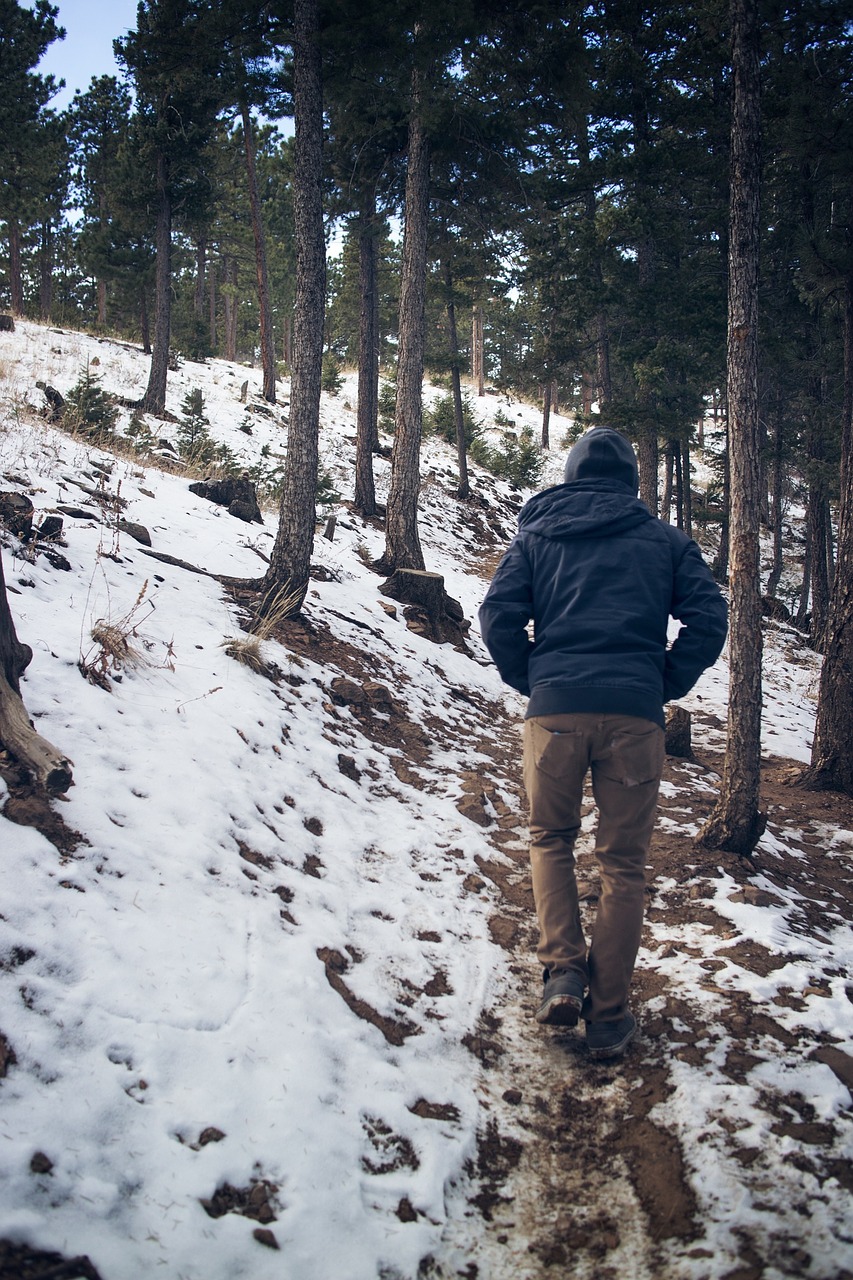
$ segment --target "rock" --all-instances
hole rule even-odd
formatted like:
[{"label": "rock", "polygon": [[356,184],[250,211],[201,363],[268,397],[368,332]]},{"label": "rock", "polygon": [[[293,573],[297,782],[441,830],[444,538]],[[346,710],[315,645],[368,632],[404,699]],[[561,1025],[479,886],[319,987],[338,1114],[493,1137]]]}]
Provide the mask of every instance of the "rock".
[{"label": "rock", "polygon": [[83,520],[99,520],[99,514],[95,511],[63,504],[59,504],[56,509],[69,518]]},{"label": "rock", "polygon": [[339,771],[345,776],[357,783],[360,779],[361,773],[357,766],[354,757],[341,753],[337,757]]},{"label": "rock", "polygon": [[64,523],[61,516],[49,515],[44,517],[36,532],[37,537],[43,541],[57,541],[61,536],[63,531]]},{"label": "rock", "polygon": [[691,737],[691,713],[680,706],[673,706],[668,709],[666,717],[666,740],[665,747],[667,755],[678,758],[693,759]]},{"label": "rock", "polygon": [[337,677],[331,682],[330,689],[333,701],[340,705],[353,705],[358,706],[363,705],[366,700],[365,690],[357,683],[345,677]]},{"label": "rock", "polygon": [[364,694],[372,708],[384,713],[391,714],[395,710],[392,696],[387,687],[375,681],[366,681],[362,686]]},{"label": "rock", "polygon": [[280,1247],[273,1232],[267,1228],[256,1228],[253,1232],[253,1238],[261,1244],[274,1250],[279,1250]]},{"label": "rock", "polygon": [[53,1163],[47,1155],[41,1151],[37,1151],[33,1155],[30,1162],[30,1171],[35,1174],[48,1174],[52,1173],[54,1167]]},{"label": "rock", "polygon": [[257,494],[255,486],[246,475],[238,477],[229,477],[220,481],[204,481],[190,484],[189,489],[193,493],[228,509],[229,513],[246,522],[264,523],[257,501]]},{"label": "rock", "polygon": [[27,539],[31,536],[34,508],[29,498],[24,494],[10,491],[0,492],[0,521],[13,533],[21,539]]},{"label": "rock", "polygon": [[62,418],[66,406],[64,397],[59,391],[41,381],[37,381],[35,386],[43,392],[46,402],[45,415],[50,422],[57,422]]},{"label": "rock", "polygon": [[125,533],[139,543],[146,546],[150,547],[152,542],[150,533],[146,527],[140,524],[121,519],[118,526],[121,532]]}]

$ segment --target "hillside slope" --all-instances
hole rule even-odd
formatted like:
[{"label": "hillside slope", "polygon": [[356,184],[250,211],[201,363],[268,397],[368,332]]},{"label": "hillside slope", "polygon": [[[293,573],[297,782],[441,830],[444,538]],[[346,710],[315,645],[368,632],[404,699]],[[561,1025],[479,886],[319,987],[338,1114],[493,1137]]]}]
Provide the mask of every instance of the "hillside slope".
[{"label": "hillside slope", "polygon": [[[259,577],[275,533],[275,512],[250,525],[188,491],[188,477],[101,450],[44,423],[37,380],[67,392],[87,360],[107,389],[131,399],[142,392],[148,361],[126,345],[22,323],[0,346],[0,489],[29,494],[37,515],[63,514],[63,544],[43,547],[3,534],[3,558],[18,635],[36,650],[22,687],[34,723],[75,761],[75,787],[46,810],[9,759],[0,760],[0,847],[5,871],[0,936],[0,1267],[0,1275],[38,1275],[47,1255],[82,1258],[104,1280],[149,1276],[313,1280],[409,1277],[630,1276],[853,1276],[849,1220],[853,1011],[849,994],[852,812],[840,798],[808,797],[788,785],[794,764],[807,758],[818,662],[793,630],[772,623],[768,635],[765,734],[771,819],[754,869],[694,855],[689,841],[713,795],[724,737],[727,669],[723,658],[685,702],[694,712],[694,762],[668,762],[636,988],[643,1037],[622,1066],[591,1068],[580,1036],[544,1034],[529,1021],[536,984],[518,757],[522,700],[502,689],[476,631],[476,608],[524,496],[478,470],[473,501],[453,498],[451,451],[435,439],[424,443],[421,534],[427,560],[473,624],[464,646],[437,645],[412,630],[369,566],[383,548],[382,530],[348,511],[354,453],[354,383],[322,404],[321,459],[342,496],[334,542],[318,536],[305,615],[261,642],[253,667],[235,659],[253,599],[212,577]],[[260,374],[215,361],[171,375],[169,407],[177,417],[188,389],[202,389],[212,430],[254,475],[276,463],[286,443],[286,402],[270,414],[257,395]],[[590,909],[596,898],[589,805],[581,855]],[[536,423],[535,409],[502,404],[519,423]],[[105,639],[119,632],[130,649],[117,661]],[[376,459],[379,499],[387,492],[388,460]],[[148,422],[156,438],[174,441],[175,424]],[[562,458],[556,452],[544,482],[558,480]]]}]

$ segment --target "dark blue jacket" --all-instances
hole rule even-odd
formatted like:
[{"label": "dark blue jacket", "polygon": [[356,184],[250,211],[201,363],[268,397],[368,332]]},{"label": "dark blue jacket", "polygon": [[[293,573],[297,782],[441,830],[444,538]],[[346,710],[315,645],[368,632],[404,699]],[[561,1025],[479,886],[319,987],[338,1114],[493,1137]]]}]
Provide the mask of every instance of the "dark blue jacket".
[{"label": "dark blue jacket", "polygon": [[[664,724],[663,703],[684,696],[722,651],[727,629],[727,606],[696,544],[680,531],[653,516],[636,495],[636,460],[629,442],[617,432],[597,427],[572,448],[566,470],[570,480],[533,496],[519,514],[519,531],[497,569],[479,613],[484,641],[505,682],[530,698],[526,716],[586,712],[640,716]],[[670,615],[683,624],[673,645],[667,649],[667,628]],[[533,620],[533,640],[527,634],[527,623]]]}]

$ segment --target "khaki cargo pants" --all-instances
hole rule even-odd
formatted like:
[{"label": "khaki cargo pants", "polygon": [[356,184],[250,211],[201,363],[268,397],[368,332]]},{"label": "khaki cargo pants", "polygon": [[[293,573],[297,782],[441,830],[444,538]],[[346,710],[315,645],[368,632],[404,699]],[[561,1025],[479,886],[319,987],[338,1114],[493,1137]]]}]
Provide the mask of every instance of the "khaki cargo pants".
[{"label": "khaki cargo pants", "polygon": [[[540,931],[538,958],[546,970],[576,970],[590,986],[583,1014],[588,1021],[610,1021],[622,1017],[627,1009],[628,991],[641,936],[644,905],[645,865],[654,822],[664,754],[664,732],[655,722],[635,717],[582,713],[535,717],[524,721],[524,779],[528,797],[532,880]],[[600,895],[589,950],[581,926],[573,849],[580,826],[584,778],[590,771],[593,794],[599,813],[595,849],[601,875]]]}]

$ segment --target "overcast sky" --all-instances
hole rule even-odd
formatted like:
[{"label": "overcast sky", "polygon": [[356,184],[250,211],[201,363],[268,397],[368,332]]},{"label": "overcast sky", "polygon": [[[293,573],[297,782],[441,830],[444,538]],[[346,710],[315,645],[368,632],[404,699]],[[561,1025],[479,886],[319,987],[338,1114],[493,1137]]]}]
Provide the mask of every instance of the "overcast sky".
[{"label": "overcast sky", "polygon": [[59,110],[69,104],[76,89],[86,90],[94,76],[116,74],[117,70],[112,48],[112,41],[136,26],[137,0],[78,0],[53,0],[59,9],[58,22],[66,31],[66,39],[52,43],[37,69],[42,74],[52,73],[57,79],[65,79],[66,85],[50,104]]}]

